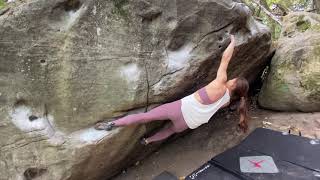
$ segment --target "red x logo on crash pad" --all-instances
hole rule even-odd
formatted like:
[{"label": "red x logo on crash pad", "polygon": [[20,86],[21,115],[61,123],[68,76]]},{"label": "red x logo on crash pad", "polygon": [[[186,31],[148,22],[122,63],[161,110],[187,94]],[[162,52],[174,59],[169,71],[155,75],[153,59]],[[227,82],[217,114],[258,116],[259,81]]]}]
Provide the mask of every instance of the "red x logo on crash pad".
[{"label": "red x logo on crash pad", "polygon": [[247,161],[251,162],[254,166],[254,167],[261,168],[261,165],[260,165],[263,161],[264,163],[264,160],[258,161],[260,162],[256,162],[249,160]]},{"label": "red x logo on crash pad", "polygon": [[241,172],[246,173],[278,173],[279,171],[272,157],[270,156],[266,156],[262,155],[264,156],[251,156],[241,157],[239,158],[240,168]]}]

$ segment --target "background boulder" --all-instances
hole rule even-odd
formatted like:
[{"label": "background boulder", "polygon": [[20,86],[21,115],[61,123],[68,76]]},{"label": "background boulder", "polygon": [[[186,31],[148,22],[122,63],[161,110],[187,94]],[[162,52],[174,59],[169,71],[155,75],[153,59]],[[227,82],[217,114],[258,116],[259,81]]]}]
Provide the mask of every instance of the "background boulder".
[{"label": "background boulder", "polygon": [[137,145],[140,137],[149,130],[149,126],[135,126],[120,128],[110,132],[95,131],[91,126],[97,121],[128,113],[145,111],[150,106],[167,102],[180,98],[197,89],[214,78],[223,51],[228,44],[230,33],[234,33],[237,41],[236,53],[229,67],[230,78],[241,75],[253,80],[265,65],[271,43],[270,34],[266,27],[252,18],[246,6],[240,3],[229,0],[198,1],[194,0],[109,0],[49,0],[28,0],[23,2],[19,1],[9,4],[10,9],[0,16],[0,168],[1,178],[10,180],[23,179],[45,179],[49,180],[70,179],[98,179],[110,177],[133,160],[142,149]]},{"label": "background boulder", "polygon": [[312,13],[300,12],[294,12],[284,17],[282,34],[278,42],[277,49],[271,63],[269,75],[264,83],[258,98],[260,106],[269,109],[284,111],[300,111],[307,112],[320,111],[320,15]]}]

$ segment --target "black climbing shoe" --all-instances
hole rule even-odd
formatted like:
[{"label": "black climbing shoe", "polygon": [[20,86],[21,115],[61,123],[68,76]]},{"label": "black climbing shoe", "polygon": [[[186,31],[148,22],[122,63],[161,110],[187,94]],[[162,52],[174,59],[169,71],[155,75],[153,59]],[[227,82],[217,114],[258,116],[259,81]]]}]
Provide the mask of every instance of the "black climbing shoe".
[{"label": "black climbing shoe", "polygon": [[103,130],[110,131],[115,127],[115,123],[113,122],[103,122],[101,123],[97,123],[94,128],[97,130]]},{"label": "black climbing shoe", "polygon": [[144,145],[148,145],[148,143],[146,139],[144,138],[143,137],[140,141],[140,144]]},{"label": "black climbing shoe", "polygon": [[107,125],[108,126],[104,129],[107,131],[109,131],[113,129],[114,126],[115,128],[115,123],[113,122],[108,122]]}]

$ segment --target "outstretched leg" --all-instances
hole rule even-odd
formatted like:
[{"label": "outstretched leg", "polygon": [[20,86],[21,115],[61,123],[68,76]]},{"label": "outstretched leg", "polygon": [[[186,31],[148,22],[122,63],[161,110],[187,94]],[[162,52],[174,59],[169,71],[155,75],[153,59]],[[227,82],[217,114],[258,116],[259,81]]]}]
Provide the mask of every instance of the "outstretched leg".
[{"label": "outstretched leg", "polygon": [[125,126],[133,124],[138,124],[150,122],[156,120],[167,120],[169,119],[168,115],[168,111],[166,107],[168,105],[164,104],[149,111],[150,112],[135,114],[129,115],[121,118],[114,121],[113,122],[115,126]]},{"label": "outstretched leg", "polygon": [[175,133],[174,127],[172,123],[171,122],[169,127],[165,127],[158,132],[152,136],[145,139],[145,140],[147,144],[157,141],[163,140],[167,138],[173,134]]},{"label": "outstretched leg", "polygon": [[[164,139],[169,136],[175,132],[180,132],[188,128],[187,124],[186,123],[183,118],[183,116],[181,110],[181,100],[165,104],[157,107],[149,111],[150,112],[129,115],[118,119],[117,120],[105,123],[100,123],[96,124],[95,128],[98,130],[106,130],[108,131],[113,129],[113,127],[118,126],[128,126],[126,125],[145,123],[157,120],[171,120],[172,124],[171,128],[167,130],[163,130],[163,132],[159,132],[161,137],[166,137],[160,139]],[[158,135],[154,137],[159,137]]]}]

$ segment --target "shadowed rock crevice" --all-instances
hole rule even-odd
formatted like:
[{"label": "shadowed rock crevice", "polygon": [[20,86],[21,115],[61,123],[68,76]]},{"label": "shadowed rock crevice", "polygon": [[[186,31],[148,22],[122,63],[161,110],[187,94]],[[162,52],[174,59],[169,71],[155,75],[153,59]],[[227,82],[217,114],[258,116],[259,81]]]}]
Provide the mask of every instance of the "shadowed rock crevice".
[{"label": "shadowed rock crevice", "polygon": [[145,61],[144,62],[144,67],[146,79],[147,88],[146,93],[146,101],[145,105],[146,104],[145,108],[145,112],[149,111],[148,110],[149,104],[149,96],[150,88],[149,75],[147,65]]},{"label": "shadowed rock crevice", "polygon": [[74,25],[79,19],[84,10],[85,7],[83,3],[79,0],[64,0],[64,1],[56,3],[52,9],[49,15],[49,18],[50,26],[58,31],[66,31]]},{"label": "shadowed rock crevice", "polygon": [[58,9],[62,9],[66,11],[76,11],[80,8],[81,4],[80,0],[66,0],[66,1],[58,3],[53,9],[53,10]]},{"label": "shadowed rock crevice", "polygon": [[47,169],[43,168],[28,168],[23,174],[25,178],[25,180],[32,180],[38,178],[40,178],[42,174],[43,175],[45,172],[46,174]]}]

